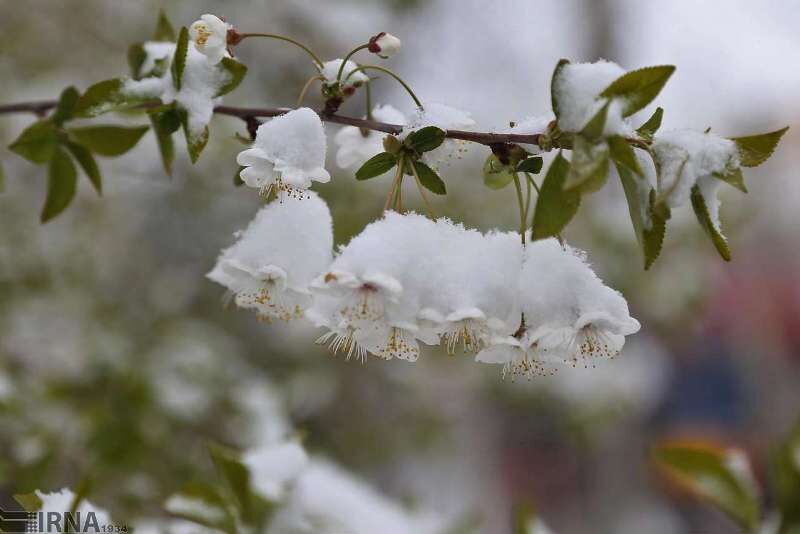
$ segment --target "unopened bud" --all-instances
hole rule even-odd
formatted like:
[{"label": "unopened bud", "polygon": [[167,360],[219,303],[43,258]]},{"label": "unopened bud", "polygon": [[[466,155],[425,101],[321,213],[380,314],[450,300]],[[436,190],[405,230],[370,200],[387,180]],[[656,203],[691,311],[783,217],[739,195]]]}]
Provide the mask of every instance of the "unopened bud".
[{"label": "unopened bud", "polygon": [[369,43],[368,50],[383,58],[387,58],[399,52],[401,45],[401,40],[394,35],[384,32],[382,32],[369,39]]}]

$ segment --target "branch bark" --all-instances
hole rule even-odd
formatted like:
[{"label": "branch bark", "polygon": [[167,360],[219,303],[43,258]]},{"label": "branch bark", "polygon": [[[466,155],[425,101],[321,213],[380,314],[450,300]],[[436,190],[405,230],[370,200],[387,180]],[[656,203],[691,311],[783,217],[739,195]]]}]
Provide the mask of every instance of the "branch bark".
[{"label": "branch bark", "polygon": [[[514,134],[453,130],[446,130],[445,134],[446,138],[469,141],[489,146],[504,143],[527,144],[538,144],[540,134]],[[397,135],[402,131],[403,125],[386,123],[373,120],[318,112],[322,121],[351,126]],[[236,117],[246,121],[256,118],[275,117],[288,113],[294,108],[251,108],[228,106],[217,106],[214,111],[218,114]],[[57,105],[57,101],[47,100],[15,103],[0,106],[0,114],[29,112],[40,116]]]}]

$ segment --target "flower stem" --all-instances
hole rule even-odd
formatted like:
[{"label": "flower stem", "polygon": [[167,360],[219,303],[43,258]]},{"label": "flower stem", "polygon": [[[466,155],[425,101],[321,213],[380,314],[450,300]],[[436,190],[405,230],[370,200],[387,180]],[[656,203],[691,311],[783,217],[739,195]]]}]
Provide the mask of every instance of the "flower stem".
[{"label": "flower stem", "polygon": [[[368,81],[365,85],[365,94],[366,116],[366,120],[373,120],[372,111],[371,84]],[[366,128],[360,128],[361,133],[363,137],[368,137],[370,133],[370,130]]]},{"label": "flower stem", "polygon": [[403,173],[404,163],[404,158],[401,157],[398,161],[397,166],[397,170],[385,202],[383,211],[387,211],[392,204],[392,200],[395,192],[397,188],[397,183],[401,181]]},{"label": "flower stem", "polygon": [[296,107],[301,107],[308,91],[312,85],[315,81],[325,79],[320,75],[315,75],[308,79],[304,85],[298,97],[297,103]]},{"label": "flower stem", "polygon": [[245,33],[241,34],[241,40],[250,37],[260,37],[277,39],[288,42],[297,46],[305,51],[313,60],[318,70],[322,71],[323,63],[319,58],[311,49],[299,42],[291,38],[276,34],[264,33]]},{"label": "flower stem", "polygon": [[369,47],[369,43],[365,43],[356,47],[347,54],[342,61],[337,74],[337,79],[336,77],[337,82],[341,83],[342,79],[343,72],[346,64],[350,57],[351,57],[358,51]]},{"label": "flower stem", "polygon": [[368,69],[376,70],[387,74],[391,76],[402,85],[412,98],[419,109],[424,109],[422,103],[405,81],[400,78],[397,74],[383,67],[375,65],[363,65],[350,71],[344,81],[345,82],[355,73],[359,71],[364,71]]},{"label": "flower stem", "polygon": [[525,235],[527,220],[525,205],[523,199],[523,195],[518,174],[514,172],[514,182],[517,198],[520,217],[520,226],[519,231],[521,240],[523,245],[525,244]]}]

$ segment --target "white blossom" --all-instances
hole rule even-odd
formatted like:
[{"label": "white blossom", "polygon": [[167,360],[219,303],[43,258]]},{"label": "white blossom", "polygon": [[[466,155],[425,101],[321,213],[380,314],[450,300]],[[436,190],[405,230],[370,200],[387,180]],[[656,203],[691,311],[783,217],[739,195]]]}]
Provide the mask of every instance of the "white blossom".
[{"label": "white blossom", "polygon": [[259,126],[253,147],[238,153],[237,162],[246,168],[241,171],[240,176],[248,186],[258,188],[265,193],[274,188],[279,193],[286,193],[290,196],[303,197],[313,181],[324,183],[330,181],[330,174],[325,170],[326,138],[322,123],[317,113],[308,108],[299,108],[271,120]]},{"label": "white blossom", "polygon": [[[334,141],[338,146],[336,157],[337,165],[342,168],[348,168],[361,165],[370,158],[383,151],[383,140],[387,134],[371,130],[366,130],[353,126],[346,126],[341,128],[334,137]],[[372,116],[375,120],[392,124],[403,125],[406,121],[403,114],[390,105],[378,105],[373,108]]]},{"label": "white blossom", "polygon": [[262,208],[234,245],[223,251],[214,269],[206,276],[226,287],[234,294],[237,305],[246,308],[255,308],[263,318],[288,320],[301,316],[303,311],[311,304],[311,296],[308,289],[309,282],[330,265],[332,246],[332,225],[330,213],[327,206],[316,194],[309,192],[307,199],[288,198],[283,202],[273,202]]},{"label": "white blossom", "polygon": [[226,54],[227,50],[227,35],[228,31],[232,26],[213,14],[203,14],[200,19],[192,23],[189,30],[189,34],[196,50],[205,56],[210,64],[218,64]]},{"label": "white blossom", "polygon": [[665,200],[670,207],[677,207],[684,204],[688,201],[692,187],[696,184],[700,186],[715,225],[719,227],[717,215],[718,211],[717,190],[720,180],[713,175],[717,173],[722,174],[740,167],[735,142],[709,133],[704,133],[691,130],[670,130],[658,134],[653,141],[652,149],[660,168],[659,196]]},{"label": "white blossom", "polygon": [[[558,124],[563,132],[580,132],[608,101],[608,99],[598,97],[609,85],[627,72],[618,65],[612,62],[601,60],[594,63],[570,63],[563,66],[553,81],[553,90],[559,105],[559,115]],[[623,101],[614,98],[609,105],[604,134],[632,135],[634,128],[622,117]]]},{"label": "white blossom", "polygon": [[255,491],[267,500],[273,501],[283,499],[289,487],[306,468],[308,463],[308,457],[302,446],[295,439],[284,442],[267,445],[246,452],[242,458],[242,462],[249,470],[251,483]]},{"label": "white blossom", "polygon": [[519,288],[520,304],[529,338],[538,348],[545,361],[556,359],[574,366],[581,362],[586,366],[594,365],[595,358],[609,358],[618,354],[624,344],[625,337],[639,330],[639,322],[629,316],[627,303],[621,294],[605,285],[590,268],[581,253],[571,248],[564,248],[554,239],[532,242],[527,246]]},{"label": "white blossom", "polygon": [[[341,88],[345,89],[357,87],[369,81],[369,77],[362,71],[356,71],[358,65],[349,59],[345,64],[342,74],[341,81]],[[343,61],[343,59],[339,58],[324,63],[320,72],[324,79],[323,83],[330,86],[337,83],[337,77]]]},{"label": "white blossom", "polygon": [[394,35],[384,32],[382,32],[370,38],[369,43],[368,50],[385,59],[394,55],[401,49],[401,40]]}]

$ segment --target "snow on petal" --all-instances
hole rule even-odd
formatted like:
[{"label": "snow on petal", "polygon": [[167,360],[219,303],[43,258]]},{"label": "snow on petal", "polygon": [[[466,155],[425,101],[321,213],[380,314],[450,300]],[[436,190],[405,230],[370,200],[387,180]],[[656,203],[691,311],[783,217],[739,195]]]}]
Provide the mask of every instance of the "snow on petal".
[{"label": "snow on petal", "polygon": [[[345,64],[342,74],[341,83],[341,88],[356,87],[369,81],[369,77],[362,71],[356,71],[358,65],[349,59]],[[343,61],[343,59],[339,58],[324,63],[322,67],[321,74],[326,85],[333,85],[337,83],[337,77]]]},{"label": "snow on petal", "polygon": [[234,294],[237,305],[246,308],[255,308],[264,318],[289,320],[300,316],[311,304],[311,296],[308,289],[309,283],[330,265],[333,245],[331,216],[327,206],[315,193],[309,193],[306,199],[289,198],[282,202],[273,202],[261,209],[235,244],[222,252],[214,268],[207,276],[212,280],[226,287]]},{"label": "snow on petal", "polygon": [[245,452],[242,458],[242,462],[249,470],[251,483],[255,491],[267,500],[273,501],[283,499],[288,489],[308,465],[308,457],[304,449],[297,441],[292,440],[287,442],[268,445]]},{"label": "snow on petal", "polygon": [[[353,126],[345,126],[340,129],[334,137],[334,141],[338,148],[336,155],[336,161],[338,166],[344,169],[359,166],[375,155],[384,151],[383,140],[387,134],[371,130],[366,130]],[[373,108],[372,117],[377,121],[400,125],[404,124],[406,120],[403,114],[390,105],[378,105]]]}]

